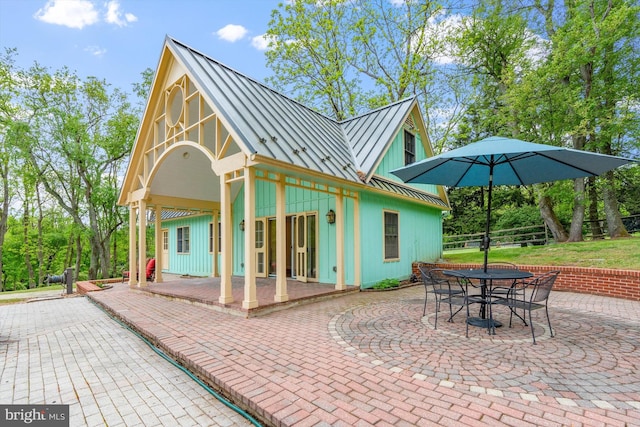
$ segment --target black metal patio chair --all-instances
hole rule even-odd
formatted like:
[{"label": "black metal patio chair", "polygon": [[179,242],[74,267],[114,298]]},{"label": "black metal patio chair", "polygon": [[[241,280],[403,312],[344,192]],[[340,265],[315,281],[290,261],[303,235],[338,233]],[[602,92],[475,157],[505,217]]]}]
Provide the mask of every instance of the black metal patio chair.
[{"label": "black metal patio chair", "polygon": [[[492,301],[503,298],[519,296],[524,297],[524,290],[522,280],[506,279],[507,280],[493,279],[490,288],[491,294],[490,296]],[[515,264],[507,262],[492,262],[487,264],[487,270],[497,269],[500,270],[519,270],[519,267]],[[524,311],[522,317],[518,316],[526,323]]]},{"label": "black metal patio chair", "polygon": [[[529,313],[529,324],[532,332],[533,344],[536,344],[535,333],[532,318],[532,311],[544,308],[552,338],[554,334],[551,324],[548,309],[548,301],[553,285],[561,271],[552,271],[541,274],[522,284],[524,297],[514,293],[508,294],[506,298],[502,298],[494,302],[509,307],[511,312],[509,324],[510,328],[512,324],[513,313],[520,317],[515,311],[520,309]],[[523,318],[525,326],[527,325]]]},{"label": "black metal patio chair", "polygon": [[[452,322],[455,315],[464,308],[464,289],[452,278],[447,277],[442,273],[443,269],[437,268],[433,268],[427,264],[420,264],[418,267],[421,274],[422,281],[425,288],[425,300],[423,312],[424,317],[426,314],[426,310],[429,292],[434,295],[436,304],[435,311],[435,315],[434,328],[437,328],[438,313],[442,303],[449,305],[450,313],[449,322]],[[460,306],[454,313],[453,309],[453,305]]]}]

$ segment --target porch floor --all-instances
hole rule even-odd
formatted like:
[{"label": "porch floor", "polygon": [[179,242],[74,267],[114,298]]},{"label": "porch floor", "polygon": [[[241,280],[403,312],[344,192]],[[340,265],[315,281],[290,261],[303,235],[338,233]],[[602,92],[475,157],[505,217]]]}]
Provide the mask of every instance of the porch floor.
[{"label": "porch floor", "polygon": [[349,286],[344,290],[336,290],[334,284],[311,282],[306,283],[291,279],[287,280],[288,302],[278,302],[274,301],[276,290],[276,278],[256,278],[256,295],[259,306],[249,309],[242,308],[242,303],[244,299],[244,276],[232,276],[232,288],[233,302],[226,304],[219,303],[221,278],[217,277],[187,277],[163,273],[163,283],[148,283],[146,287],[136,286],[133,289],[172,299],[178,299],[206,306],[221,311],[246,317],[250,317],[271,312],[306,303],[347,294],[359,291],[359,287]]}]

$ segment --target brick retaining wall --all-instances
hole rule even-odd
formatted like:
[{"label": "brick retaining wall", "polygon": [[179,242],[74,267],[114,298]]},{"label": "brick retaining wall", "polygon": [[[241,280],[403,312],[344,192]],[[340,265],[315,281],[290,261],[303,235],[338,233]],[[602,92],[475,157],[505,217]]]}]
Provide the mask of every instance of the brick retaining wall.
[{"label": "brick retaining wall", "polygon": [[[626,270],[578,267],[539,266],[519,265],[520,269],[532,272],[535,275],[550,271],[561,270],[553,289],[560,291],[567,291],[628,299],[631,300],[640,301],[640,270]],[[436,263],[437,267],[447,269],[482,268],[482,264],[464,264]],[[419,276],[417,268],[417,263],[413,263],[413,272]]]},{"label": "brick retaining wall", "polygon": [[102,284],[108,284],[112,283],[121,282],[121,278],[117,278],[113,279],[107,279],[88,281],[82,281],[76,282],[76,289],[78,293],[83,295],[89,292],[101,291],[103,288],[97,285]]}]

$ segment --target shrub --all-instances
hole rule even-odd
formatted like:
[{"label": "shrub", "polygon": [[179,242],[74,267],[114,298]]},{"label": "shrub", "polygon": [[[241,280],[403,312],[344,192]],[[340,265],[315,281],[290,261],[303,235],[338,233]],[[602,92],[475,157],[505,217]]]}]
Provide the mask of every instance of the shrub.
[{"label": "shrub", "polygon": [[394,288],[398,287],[400,283],[398,279],[384,279],[373,286],[374,289],[387,289]]}]

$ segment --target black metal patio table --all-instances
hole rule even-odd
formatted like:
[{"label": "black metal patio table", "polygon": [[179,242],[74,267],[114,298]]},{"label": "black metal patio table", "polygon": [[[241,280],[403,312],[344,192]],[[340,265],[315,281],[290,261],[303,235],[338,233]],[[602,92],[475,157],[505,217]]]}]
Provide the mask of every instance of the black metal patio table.
[{"label": "black metal patio table", "polygon": [[[492,289],[494,280],[502,282],[510,280],[515,281],[533,277],[533,273],[527,271],[516,269],[490,269],[477,268],[473,269],[465,269],[443,270],[443,274],[461,279],[465,279],[470,282],[470,279],[479,280],[481,293],[480,304],[480,317],[469,317],[466,322],[471,325],[486,328],[503,326],[500,322],[491,318],[487,318],[486,311],[486,305],[491,302],[487,300],[487,295],[491,296]],[[476,286],[471,283],[472,286]]]}]

